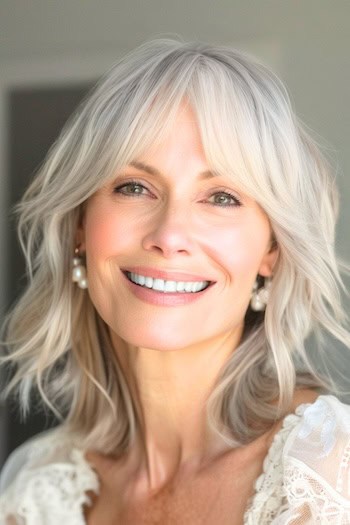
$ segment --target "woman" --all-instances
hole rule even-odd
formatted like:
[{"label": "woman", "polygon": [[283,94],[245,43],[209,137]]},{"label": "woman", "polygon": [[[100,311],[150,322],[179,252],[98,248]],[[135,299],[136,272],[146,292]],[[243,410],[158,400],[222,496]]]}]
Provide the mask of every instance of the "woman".
[{"label": "woman", "polygon": [[19,232],[26,255],[30,279],[27,290],[11,314],[6,325],[7,356],[3,360],[17,367],[7,392],[18,389],[23,411],[27,412],[30,389],[36,386],[46,404],[63,418],[60,426],[22,445],[9,460],[1,476],[0,523],[35,525],[74,524],[225,524],[350,523],[349,461],[350,407],[337,399],[332,379],[318,372],[304,344],[308,335],[326,330],[349,348],[350,340],[338,290],[344,289],[334,251],[334,229],[337,212],[337,195],[325,158],[292,112],[287,92],[276,76],[253,58],[227,47],[160,39],[142,45],[124,58],[104,77],[67,124],[19,206]]}]

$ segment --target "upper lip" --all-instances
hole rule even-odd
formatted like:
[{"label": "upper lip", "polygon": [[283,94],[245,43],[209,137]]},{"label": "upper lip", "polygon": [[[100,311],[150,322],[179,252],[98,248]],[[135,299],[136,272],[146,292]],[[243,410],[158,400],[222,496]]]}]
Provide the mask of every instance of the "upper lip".
[{"label": "upper lip", "polygon": [[187,273],[174,271],[166,271],[155,268],[140,266],[132,266],[134,267],[122,268],[122,271],[126,272],[136,273],[148,277],[156,278],[165,280],[184,281],[182,282],[191,281],[206,281],[213,282],[206,277]]}]

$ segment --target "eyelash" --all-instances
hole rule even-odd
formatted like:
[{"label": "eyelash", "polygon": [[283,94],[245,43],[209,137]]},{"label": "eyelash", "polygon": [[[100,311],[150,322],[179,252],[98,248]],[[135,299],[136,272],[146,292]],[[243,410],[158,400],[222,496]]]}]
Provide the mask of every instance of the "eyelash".
[{"label": "eyelash", "polygon": [[[122,188],[130,186],[137,186],[147,190],[145,186],[139,182],[135,180],[131,180],[127,182],[114,188],[113,193],[120,193],[125,196],[129,197],[138,196],[142,196],[142,193],[134,193],[130,194],[119,192]],[[211,196],[219,194],[228,196],[234,200],[234,203],[226,205],[215,203],[214,206],[216,205],[220,207],[239,207],[243,205],[240,201],[235,195],[228,191],[217,191],[219,192],[214,192]]]}]

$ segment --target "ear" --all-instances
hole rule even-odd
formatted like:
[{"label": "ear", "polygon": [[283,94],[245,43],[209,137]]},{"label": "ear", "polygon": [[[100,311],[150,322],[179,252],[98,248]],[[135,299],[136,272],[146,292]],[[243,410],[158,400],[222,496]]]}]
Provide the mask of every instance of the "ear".
[{"label": "ear", "polygon": [[264,256],[261,262],[258,272],[261,276],[265,277],[269,277],[273,275],[273,270],[277,262],[280,253],[278,245],[274,242],[272,242],[272,245],[269,250]]}]

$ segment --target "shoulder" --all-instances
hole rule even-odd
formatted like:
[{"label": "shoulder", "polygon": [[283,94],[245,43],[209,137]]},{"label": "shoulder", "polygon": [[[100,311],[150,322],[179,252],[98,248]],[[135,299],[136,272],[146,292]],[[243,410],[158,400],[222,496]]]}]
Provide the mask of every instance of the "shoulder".
[{"label": "shoulder", "polygon": [[307,505],[311,515],[319,516],[323,519],[329,518],[327,512],[336,512],[338,524],[347,523],[350,518],[350,487],[348,482],[350,475],[350,405],[342,402],[333,395],[321,395],[312,403],[306,403],[298,406],[295,413],[299,416],[299,421],[291,431],[286,440],[283,452],[284,476],[284,483],[289,503],[293,506]]},{"label": "shoulder", "polygon": [[[87,491],[98,492],[98,481],[97,476],[85,459],[84,451],[80,449],[73,438],[59,428],[39,435],[31,439],[14,451],[7,461],[2,471],[0,481],[0,523],[9,515],[20,516],[28,519],[28,523],[47,524],[44,517],[48,511],[55,511],[55,515],[61,519],[73,515],[81,515],[81,506],[90,502]],[[53,525],[60,522],[52,521]],[[29,521],[35,517],[35,521]]]},{"label": "shoulder", "polygon": [[50,461],[52,454],[56,454],[57,445],[62,442],[55,429],[36,435],[18,447],[10,454],[3,467],[0,474],[0,494],[10,486],[20,472],[25,468],[30,468],[40,456],[41,460],[46,459],[46,461]]},{"label": "shoulder", "polygon": [[60,460],[70,462],[69,455],[73,445],[71,438],[66,434],[62,432],[57,428],[39,434],[31,438],[13,451],[5,463],[0,475],[0,493],[2,493],[16,478],[24,469],[29,469],[38,468]]},{"label": "shoulder", "polygon": [[349,444],[350,434],[350,405],[344,403],[332,395],[321,395],[312,403],[303,403],[296,408],[295,413],[300,416],[299,422],[287,440],[284,451],[286,455],[291,457],[316,458],[328,458],[336,449],[338,456],[341,451],[346,449]]},{"label": "shoulder", "polygon": [[30,440],[20,446],[12,452],[6,461],[1,471],[0,476],[0,494],[2,494],[6,489],[13,481],[18,473],[21,469],[27,462],[29,450],[31,445]]}]

